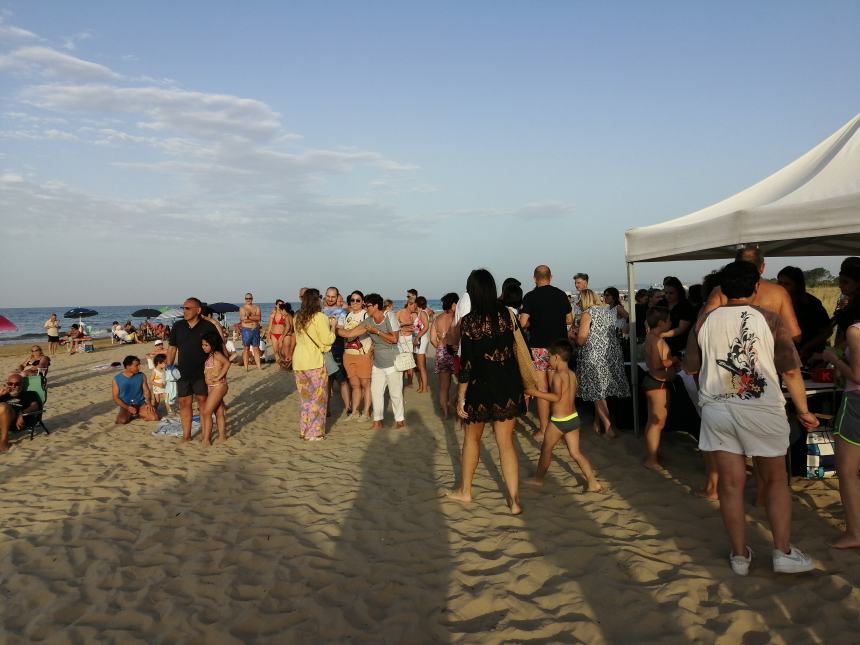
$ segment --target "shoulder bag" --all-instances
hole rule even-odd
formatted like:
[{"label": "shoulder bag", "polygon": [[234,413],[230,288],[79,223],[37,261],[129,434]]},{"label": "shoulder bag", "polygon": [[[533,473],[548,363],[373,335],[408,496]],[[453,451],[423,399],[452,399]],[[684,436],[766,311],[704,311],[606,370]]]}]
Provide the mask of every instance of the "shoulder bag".
[{"label": "shoulder bag", "polygon": [[538,389],[536,374],[530,351],[523,336],[514,314],[509,310],[513,327],[514,345],[515,355],[521,378],[524,389]]}]

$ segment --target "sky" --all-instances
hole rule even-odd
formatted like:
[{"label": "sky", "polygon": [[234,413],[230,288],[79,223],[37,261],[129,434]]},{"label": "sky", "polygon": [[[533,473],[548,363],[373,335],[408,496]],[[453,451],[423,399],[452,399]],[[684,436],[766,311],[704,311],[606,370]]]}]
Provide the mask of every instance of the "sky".
[{"label": "sky", "polygon": [[[464,289],[467,274],[476,267],[490,268],[498,282],[511,275],[528,284],[535,265],[549,264],[557,286],[572,290],[572,274],[587,271],[595,288],[625,284],[624,231],[697,211],[770,175],[837,130],[860,110],[860,86],[850,72],[860,64],[860,2],[528,2],[490,1],[416,3],[390,2],[61,2],[0,0],[0,219],[4,272],[0,307],[171,303],[193,294],[207,301],[237,301],[250,289],[259,301],[294,300],[300,286],[355,288],[398,299],[411,287],[432,298]],[[638,282],[659,281],[668,274],[696,283],[715,262],[637,264]],[[839,259],[777,259],[767,264],[774,272],[787,263],[836,269]]]}]

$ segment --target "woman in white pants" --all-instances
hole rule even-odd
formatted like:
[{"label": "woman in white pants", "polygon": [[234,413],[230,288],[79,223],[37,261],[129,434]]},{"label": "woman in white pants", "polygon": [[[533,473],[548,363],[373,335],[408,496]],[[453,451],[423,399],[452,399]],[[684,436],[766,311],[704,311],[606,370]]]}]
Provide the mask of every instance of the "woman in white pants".
[{"label": "woman in white pants", "polygon": [[373,408],[373,422],[370,429],[381,429],[384,415],[384,396],[387,387],[393,410],[396,428],[401,428],[405,426],[403,395],[403,375],[394,366],[395,359],[399,352],[398,341],[400,326],[395,315],[384,311],[383,300],[379,294],[372,293],[365,296],[364,301],[368,315],[359,326],[351,330],[341,330],[341,336],[346,338],[368,334],[373,343],[373,363],[371,379],[371,392]]}]

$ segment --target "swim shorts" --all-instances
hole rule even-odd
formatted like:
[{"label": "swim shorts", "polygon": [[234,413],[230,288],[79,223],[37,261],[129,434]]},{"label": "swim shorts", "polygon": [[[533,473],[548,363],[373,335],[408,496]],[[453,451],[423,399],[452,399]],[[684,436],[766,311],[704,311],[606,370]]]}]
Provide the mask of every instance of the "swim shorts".
[{"label": "swim shorts", "polygon": [[537,371],[545,372],[549,370],[549,353],[547,348],[531,348],[531,353],[534,366]]},{"label": "swim shorts", "polygon": [[642,389],[646,391],[659,390],[663,390],[668,388],[671,384],[669,381],[662,381],[653,377],[649,374],[646,374],[642,382]]},{"label": "swim shorts", "polygon": [[198,376],[190,379],[180,378],[176,383],[176,393],[177,397],[184,397],[193,395],[204,396],[208,394],[208,387],[202,374]]},{"label": "swim shorts", "polygon": [[854,445],[860,446],[860,395],[848,393],[843,395],[843,400],[837,418],[835,435],[845,441]]},{"label": "swim shorts", "polygon": [[259,327],[252,329],[241,327],[241,333],[243,346],[247,348],[259,346],[261,337],[260,336],[260,329]]},{"label": "swim shorts", "polygon": [[788,449],[790,429],[784,408],[780,407],[772,409],[748,405],[716,402],[708,402],[701,407],[701,427],[699,441],[699,448],[704,451],[722,451],[754,457],[780,457],[785,455]]},{"label": "swim shorts", "polygon": [[572,414],[562,418],[558,418],[553,416],[550,419],[551,423],[560,431],[564,434],[572,431],[579,430],[581,425],[581,422],[577,412],[572,413]]}]

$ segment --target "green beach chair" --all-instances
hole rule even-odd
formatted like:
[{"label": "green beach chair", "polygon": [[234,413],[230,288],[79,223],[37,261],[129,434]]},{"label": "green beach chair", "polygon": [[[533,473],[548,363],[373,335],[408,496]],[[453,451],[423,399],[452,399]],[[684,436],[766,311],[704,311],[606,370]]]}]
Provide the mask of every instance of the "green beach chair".
[{"label": "green beach chair", "polygon": [[47,399],[47,380],[45,375],[37,374],[24,377],[26,390],[37,394],[40,402],[40,407],[38,411],[24,414],[25,422],[25,430],[30,430],[30,439],[33,440],[36,427],[40,426],[45,432],[45,434],[50,434],[42,419]]}]

